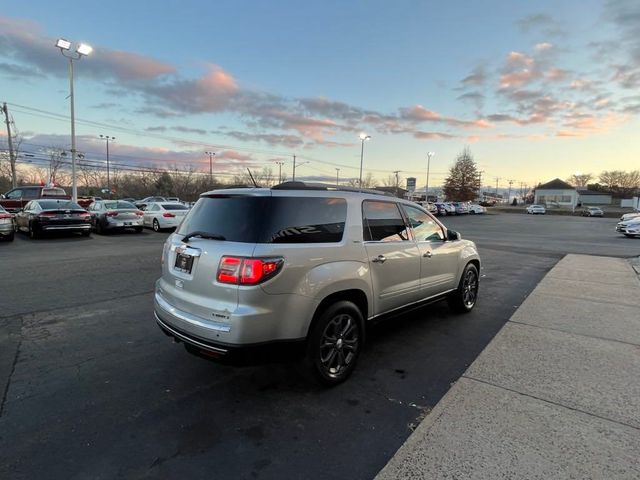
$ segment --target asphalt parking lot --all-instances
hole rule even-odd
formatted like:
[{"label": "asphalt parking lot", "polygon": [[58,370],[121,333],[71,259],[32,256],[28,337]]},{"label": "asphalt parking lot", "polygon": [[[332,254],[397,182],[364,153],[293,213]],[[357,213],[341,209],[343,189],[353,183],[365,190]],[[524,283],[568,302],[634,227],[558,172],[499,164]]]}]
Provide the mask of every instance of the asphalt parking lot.
[{"label": "asphalt parking lot", "polygon": [[614,232],[615,219],[504,214],[444,218],[445,223],[478,243],[483,260],[480,299],[477,308],[467,316],[450,315],[445,304],[436,304],[374,326],[368,345],[351,380],[328,391],[307,382],[291,364],[237,368],[218,365],[187,354],[181,345],[173,344],[156,328],[152,312],[152,284],[158,276],[162,243],[167,235],[148,232],[83,237],[62,237],[31,241],[20,235],[13,244],[0,242],[0,478],[215,478],[372,478],[395,452],[421,418],[438,402],[546,273],[566,252],[628,257],[640,255],[640,239],[628,239]]}]

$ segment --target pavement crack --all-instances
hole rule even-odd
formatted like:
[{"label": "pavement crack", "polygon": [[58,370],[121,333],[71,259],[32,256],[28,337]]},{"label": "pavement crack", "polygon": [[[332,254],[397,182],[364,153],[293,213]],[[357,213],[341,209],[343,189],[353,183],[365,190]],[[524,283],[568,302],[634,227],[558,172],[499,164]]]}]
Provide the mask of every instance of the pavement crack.
[{"label": "pavement crack", "polygon": [[12,381],[13,376],[15,372],[16,366],[20,353],[23,340],[23,322],[21,318],[20,327],[20,334],[16,350],[11,367],[6,383],[5,387],[0,404],[0,419],[3,415],[5,406],[7,400],[8,394]]}]

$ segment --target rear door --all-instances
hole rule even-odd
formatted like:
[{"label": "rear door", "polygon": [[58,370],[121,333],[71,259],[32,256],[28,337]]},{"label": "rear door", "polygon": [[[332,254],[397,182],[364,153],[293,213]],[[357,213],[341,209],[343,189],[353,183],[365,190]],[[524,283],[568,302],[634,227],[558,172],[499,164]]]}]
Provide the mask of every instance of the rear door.
[{"label": "rear door", "polygon": [[420,299],[428,298],[442,293],[454,288],[456,283],[459,260],[459,247],[457,242],[445,241],[445,232],[438,222],[428,213],[417,207],[403,204],[402,207],[420,252]]},{"label": "rear door", "polygon": [[22,189],[14,189],[6,193],[6,199],[2,202],[5,209],[9,211],[15,211],[19,210],[23,208],[22,199],[23,193]]},{"label": "rear door", "polygon": [[369,261],[370,272],[374,297],[374,314],[380,314],[408,304],[418,300],[420,287],[420,250],[410,236],[403,217],[398,207],[397,202],[389,201],[365,200],[362,207],[363,211],[363,232],[364,244]]}]

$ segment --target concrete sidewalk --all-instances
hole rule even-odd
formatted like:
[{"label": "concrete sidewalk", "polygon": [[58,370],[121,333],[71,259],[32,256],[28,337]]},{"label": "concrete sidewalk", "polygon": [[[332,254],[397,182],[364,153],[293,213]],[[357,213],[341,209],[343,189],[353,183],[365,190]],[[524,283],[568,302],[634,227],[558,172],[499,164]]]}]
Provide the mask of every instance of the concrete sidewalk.
[{"label": "concrete sidewalk", "polygon": [[460,379],[443,398],[379,474],[378,479],[436,478],[459,479],[535,478],[540,479],[640,479],[640,280],[627,260],[569,254],[553,268]]}]

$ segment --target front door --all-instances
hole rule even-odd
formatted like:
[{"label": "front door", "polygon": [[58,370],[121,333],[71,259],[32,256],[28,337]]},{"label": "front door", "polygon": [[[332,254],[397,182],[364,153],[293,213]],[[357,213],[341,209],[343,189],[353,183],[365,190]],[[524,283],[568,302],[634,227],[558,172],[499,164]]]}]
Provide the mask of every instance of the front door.
[{"label": "front door", "polygon": [[420,251],[415,242],[411,239],[406,225],[396,202],[390,201],[383,201],[365,200],[363,204],[363,235],[365,248],[368,258],[374,299],[373,314],[377,315],[403,306],[417,300],[419,296],[420,282]]},{"label": "front door", "polygon": [[407,205],[401,205],[404,211],[412,230],[413,235],[420,251],[421,260],[420,279],[420,298],[425,299],[445,292],[455,288],[460,254],[458,243],[451,241],[445,241],[445,233],[442,227],[430,214],[419,208]]}]

